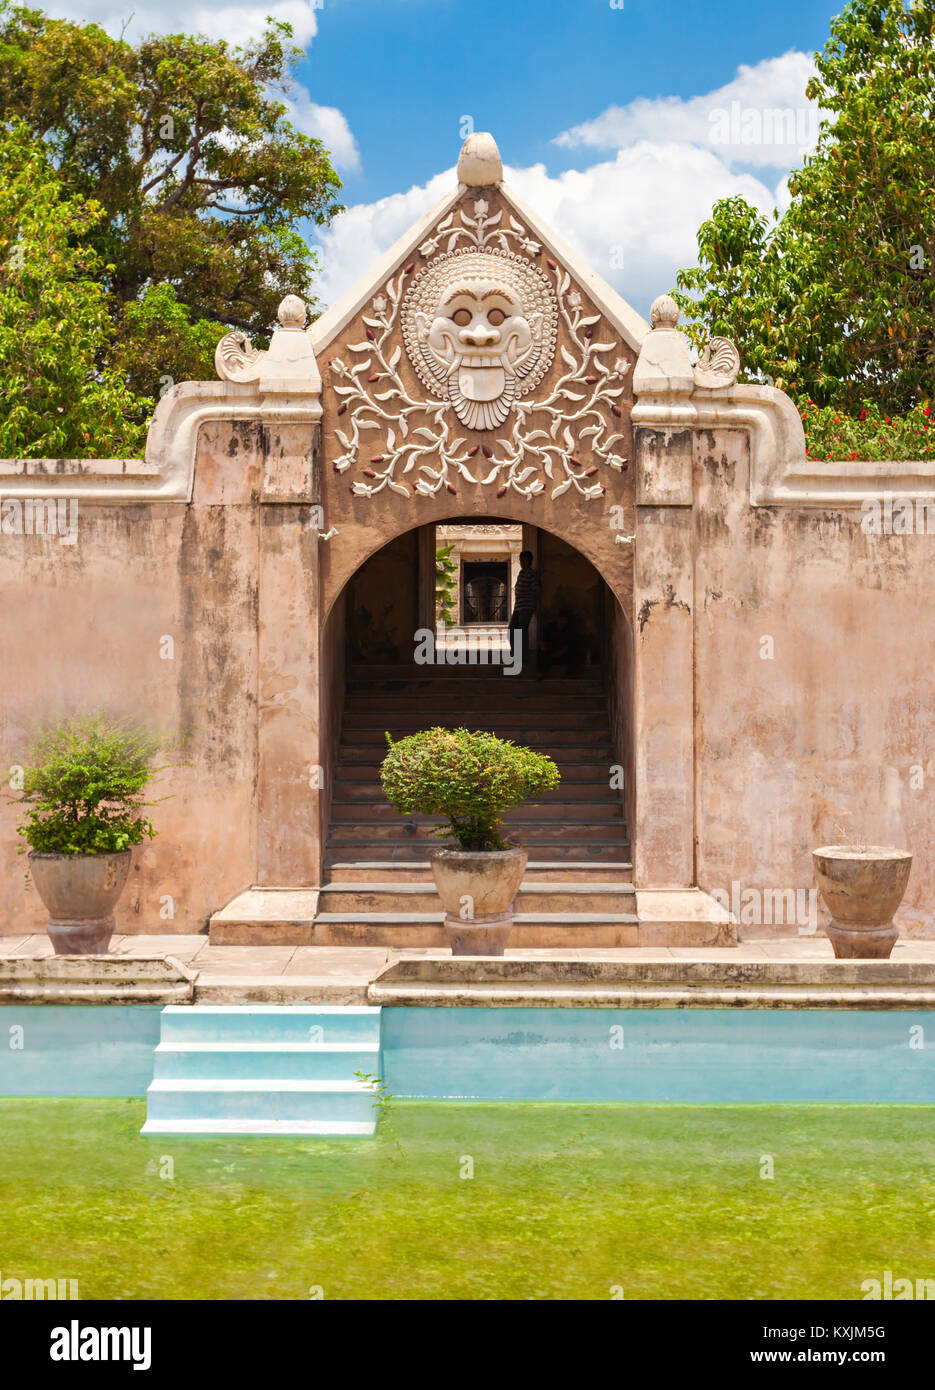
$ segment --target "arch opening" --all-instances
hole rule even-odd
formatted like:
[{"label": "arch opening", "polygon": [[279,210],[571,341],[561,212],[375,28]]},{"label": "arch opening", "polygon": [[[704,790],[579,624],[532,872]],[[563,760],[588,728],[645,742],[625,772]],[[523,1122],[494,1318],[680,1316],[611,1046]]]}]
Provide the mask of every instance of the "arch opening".
[{"label": "arch opening", "polygon": [[[399,816],[386,802],[378,781],[387,731],[395,737],[437,724],[487,729],[551,755],[559,765],[563,782],[536,807],[525,807],[508,817],[508,836],[528,848],[531,863],[628,865],[631,857],[629,831],[635,822],[634,652],[627,594],[616,593],[582,551],[549,530],[509,518],[459,514],[407,529],[372,551],[349,576],[330,605],[322,635],[322,736],[327,804],[324,808],[323,883],[354,865],[420,864],[439,840],[429,835],[430,825]],[[538,592],[526,646],[508,624],[515,615],[521,551],[529,550],[538,576]],[[436,586],[438,552],[448,545],[457,556],[446,623]],[[498,606],[477,618],[478,576],[491,580],[485,591]]]}]

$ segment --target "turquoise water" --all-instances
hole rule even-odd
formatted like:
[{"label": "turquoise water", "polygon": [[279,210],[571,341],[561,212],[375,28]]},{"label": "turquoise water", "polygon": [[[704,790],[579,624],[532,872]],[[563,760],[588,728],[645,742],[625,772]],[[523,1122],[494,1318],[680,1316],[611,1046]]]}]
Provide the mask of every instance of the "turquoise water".
[{"label": "turquoise water", "polygon": [[[379,1074],[396,1097],[525,1100],[597,1100],[699,1102],[844,1102],[935,1103],[935,1011],[869,1010],[676,1010],[424,1008],[399,1007],[382,1009]],[[160,1034],[159,1006],[32,1006],[0,1006],[0,1095],[143,1096],[153,1076],[153,1053]],[[230,1076],[238,1075],[236,1055],[230,1054]]]}]

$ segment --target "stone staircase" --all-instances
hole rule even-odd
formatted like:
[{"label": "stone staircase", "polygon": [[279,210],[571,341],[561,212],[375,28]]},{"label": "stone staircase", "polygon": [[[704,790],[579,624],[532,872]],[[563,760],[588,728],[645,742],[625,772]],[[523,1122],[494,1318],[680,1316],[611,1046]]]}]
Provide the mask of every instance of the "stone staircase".
[{"label": "stone staircase", "polygon": [[354,1073],[375,1076],[379,1070],[380,1038],[380,1007],[357,1006],[251,1005],[172,1005],[162,1010],[160,1041],[155,1050],[154,1078],[147,1091],[147,1118],[141,1133],[169,1135],[371,1135],[375,1132],[376,1114],[372,1089]]},{"label": "stone staircase", "polygon": [[528,850],[529,864],[515,907],[512,947],[636,946],[638,933],[627,832],[620,793],[610,787],[613,751],[604,686],[599,676],[538,681],[470,667],[402,670],[390,668],[351,671],[335,775],[325,873],[313,929],[317,944],[446,947],[443,916],[432,879],[427,851],[444,843],[431,832],[435,817],[402,817],[387,802],[379,782],[379,767],[386,750],[386,731],[396,738],[435,725],[489,730],[553,756],[563,777],[559,787],[505,817],[508,836]]}]

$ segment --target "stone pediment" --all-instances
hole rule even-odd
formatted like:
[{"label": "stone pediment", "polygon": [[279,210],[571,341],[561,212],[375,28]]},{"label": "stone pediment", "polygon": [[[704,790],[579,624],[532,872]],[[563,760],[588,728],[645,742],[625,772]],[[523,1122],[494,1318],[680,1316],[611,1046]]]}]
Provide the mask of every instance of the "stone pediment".
[{"label": "stone pediment", "polygon": [[367,499],[388,491],[411,499],[480,486],[494,499],[510,494],[556,499],[571,493],[586,501],[601,497],[629,465],[633,367],[648,326],[617,295],[556,242],[498,179],[481,185],[466,181],[501,173],[491,137],[471,137],[489,142],[486,157],[478,160],[466,146],[458,169],[462,182],[386,256],[373,273],[309,330],[323,378],[323,465],[346,477],[353,494]]}]

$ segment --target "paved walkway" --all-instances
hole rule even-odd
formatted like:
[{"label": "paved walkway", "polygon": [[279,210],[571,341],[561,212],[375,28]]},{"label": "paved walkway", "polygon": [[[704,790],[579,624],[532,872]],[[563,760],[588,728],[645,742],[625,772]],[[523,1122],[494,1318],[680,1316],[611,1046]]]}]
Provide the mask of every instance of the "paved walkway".
[{"label": "paved walkway", "polygon": [[[195,997],[197,1002],[284,1002],[310,1000],[342,1004],[366,1002],[367,985],[389,965],[403,959],[447,955],[436,950],[411,948],[355,947],[211,946],[206,935],[134,935],[113,937],[110,952],[121,958],[170,956],[196,972]],[[523,960],[618,961],[692,961],[731,964],[750,962],[831,962],[834,958],[830,942],[823,936],[804,938],[746,942],[737,947],[583,948],[506,950],[506,957]],[[43,935],[0,937],[0,957],[43,957],[53,955],[50,941]],[[896,964],[935,963],[935,940],[899,940],[890,959]]]}]

